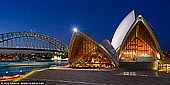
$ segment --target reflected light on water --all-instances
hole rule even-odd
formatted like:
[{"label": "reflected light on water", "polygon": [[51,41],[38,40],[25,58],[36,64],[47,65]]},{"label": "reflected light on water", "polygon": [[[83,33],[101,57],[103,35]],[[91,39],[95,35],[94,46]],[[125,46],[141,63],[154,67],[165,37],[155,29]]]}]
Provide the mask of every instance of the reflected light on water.
[{"label": "reflected light on water", "polygon": [[8,72],[9,71],[4,72],[7,74]]},{"label": "reflected light on water", "polygon": [[22,70],[19,71],[22,72]]}]

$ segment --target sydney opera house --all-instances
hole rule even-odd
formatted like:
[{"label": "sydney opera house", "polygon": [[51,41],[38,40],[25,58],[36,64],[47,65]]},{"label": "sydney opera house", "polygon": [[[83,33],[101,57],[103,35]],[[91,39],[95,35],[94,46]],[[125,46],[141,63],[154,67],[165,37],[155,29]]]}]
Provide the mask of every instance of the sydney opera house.
[{"label": "sydney opera house", "polygon": [[89,67],[106,68],[110,68],[117,67],[118,65],[118,59],[115,51],[111,45],[109,41],[110,40],[104,40],[99,44],[97,43],[92,39],[85,34],[79,31],[75,32],[74,32],[71,39],[69,50],[68,56],[69,60],[70,67]]},{"label": "sydney opera house", "polygon": [[69,63],[70,67],[98,67],[107,68],[118,67],[119,63],[122,62],[152,62],[158,59],[161,59],[161,49],[158,41],[154,32],[149,24],[144,18],[143,16],[138,14],[133,10],[124,18],[116,30],[113,36],[111,44],[109,40],[104,40],[100,43],[96,43],[95,41],[85,34],[79,31],[73,33],[70,43],[69,51],[68,55],[69,59]]},{"label": "sydney opera house", "polygon": [[111,45],[115,48],[117,53],[119,57],[119,61],[126,62],[136,62],[141,61],[142,57],[145,60],[156,60],[161,58],[161,49],[158,41],[151,26],[149,24],[141,15],[136,14],[134,10],[131,12],[125,17],[116,30],[112,39]]}]

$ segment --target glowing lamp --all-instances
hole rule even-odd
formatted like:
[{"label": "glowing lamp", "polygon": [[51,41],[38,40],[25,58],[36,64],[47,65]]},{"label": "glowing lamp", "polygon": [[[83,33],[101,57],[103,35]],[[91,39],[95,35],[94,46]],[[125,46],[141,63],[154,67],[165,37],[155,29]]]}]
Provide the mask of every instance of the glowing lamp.
[{"label": "glowing lamp", "polygon": [[75,26],[73,29],[74,32],[77,32],[78,30]]}]

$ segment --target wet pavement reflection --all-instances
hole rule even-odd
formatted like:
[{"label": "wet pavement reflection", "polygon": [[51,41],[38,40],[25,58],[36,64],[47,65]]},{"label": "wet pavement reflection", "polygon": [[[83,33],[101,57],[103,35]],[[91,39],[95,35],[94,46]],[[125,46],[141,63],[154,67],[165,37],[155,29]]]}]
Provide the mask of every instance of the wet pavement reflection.
[{"label": "wet pavement reflection", "polygon": [[170,78],[170,68],[162,68],[156,71],[134,71],[136,70],[132,71],[134,70],[128,70],[121,72],[115,75],[131,76],[145,76],[158,77],[163,77]]}]

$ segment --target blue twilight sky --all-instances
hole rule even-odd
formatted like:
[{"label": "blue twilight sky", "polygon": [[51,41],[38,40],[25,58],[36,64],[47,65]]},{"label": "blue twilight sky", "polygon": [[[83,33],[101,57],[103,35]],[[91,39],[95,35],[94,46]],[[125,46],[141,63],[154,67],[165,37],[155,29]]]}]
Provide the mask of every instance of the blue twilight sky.
[{"label": "blue twilight sky", "polygon": [[114,33],[119,24],[122,20],[128,13],[134,9],[138,13],[143,15],[146,20],[150,23],[153,28],[160,43],[162,49],[165,50],[170,50],[170,14],[170,1],[168,0],[0,0],[0,33],[12,32],[17,31],[29,31],[33,30],[52,36],[69,45],[70,40],[72,33],[71,29],[74,26],[78,27],[79,29],[87,34],[91,37],[96,41],[99,42],[103,40],[103,39],[107,39],[111,40]]}]

